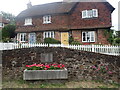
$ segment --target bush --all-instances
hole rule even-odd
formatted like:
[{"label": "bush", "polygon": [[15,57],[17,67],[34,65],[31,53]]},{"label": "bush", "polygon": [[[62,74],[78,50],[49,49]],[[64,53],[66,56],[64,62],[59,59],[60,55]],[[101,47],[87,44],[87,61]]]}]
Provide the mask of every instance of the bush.
[{"label": "bush", "polygon": [[45,38],[44,41],[44,43],[51,44],[60,44],[61,42],[55,39],[51,38]]},{"label": "bush", "polygon": [[71,44],[74,40],[74,39],[71,35],[69,38],[69,44]]},{"label": "bush", "polygon": [[77,41],[73,41],[72,43],[71,41],[71,45],[80,45],[82,44]]},{"label": "bush", "polygon": [[115,38],[115,40],[114,40],[116,45],[120,45],[120,38]]}]

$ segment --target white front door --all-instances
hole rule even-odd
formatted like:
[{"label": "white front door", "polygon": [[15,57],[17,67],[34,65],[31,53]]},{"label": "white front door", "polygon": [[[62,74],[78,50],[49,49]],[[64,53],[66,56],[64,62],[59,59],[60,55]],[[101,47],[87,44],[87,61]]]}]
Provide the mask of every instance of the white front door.
[{"label": "white front door", "polygon": [[36,43],[36,34],[34,33],[29,33],[29,43]]}]

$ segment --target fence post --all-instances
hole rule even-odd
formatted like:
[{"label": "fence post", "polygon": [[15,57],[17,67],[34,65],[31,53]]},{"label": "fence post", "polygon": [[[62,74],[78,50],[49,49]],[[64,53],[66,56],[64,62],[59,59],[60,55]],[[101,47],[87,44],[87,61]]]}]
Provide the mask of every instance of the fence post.
[{"label": "fence post", "polygon": [[92,52],[94,52],[94,45],[92,43]]}]

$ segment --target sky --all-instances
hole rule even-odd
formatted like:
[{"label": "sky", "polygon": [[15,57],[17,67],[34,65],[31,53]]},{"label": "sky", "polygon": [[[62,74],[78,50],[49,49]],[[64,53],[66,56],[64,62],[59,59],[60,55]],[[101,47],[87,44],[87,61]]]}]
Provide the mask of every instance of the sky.
[{"label": "sky", "polygon": [[[2,11],[6,12],[11,13],[16,16],[22,11],[26,9],[27,7],[27,2],[28,4],[29,0],[0,0],[0,11]],[[118,30],[118,4],[119,0],[107,0],[115,9],[115,10],[112,14],[112,26],[114,26],[110,29]],[[61,0],[30,0],[32,3],[32,5],[37,5],[47,3],[54,2],[63,1]]]}]

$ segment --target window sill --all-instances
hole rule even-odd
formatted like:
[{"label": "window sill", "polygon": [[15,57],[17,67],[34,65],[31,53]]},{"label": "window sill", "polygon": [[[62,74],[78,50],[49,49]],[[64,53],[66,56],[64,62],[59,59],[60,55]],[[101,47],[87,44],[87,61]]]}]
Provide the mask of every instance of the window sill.
[{"label": "window sill", "polygon": [[34,24],[32,24],[24,24],[24,26],[30,26]]},{"label": "window sill", "polygon": [[27,41],[20,41],[21,43],[25,43]]},{"label": "window sill", "polygon": [[51,22],[45,22],[47,23],[42,23],[45,24],[51,24]]},{"label": "window sill", "polygon": [[87,19],[85,20],[90,19],[97,19],[99,17],[93,17],[89,18],[81,18],[83,19]]},{"label": "window sill", "polygon": [[96,41],[89,41],[91,42],[83,41],[81,42],[86,43],[94,43]]}]

